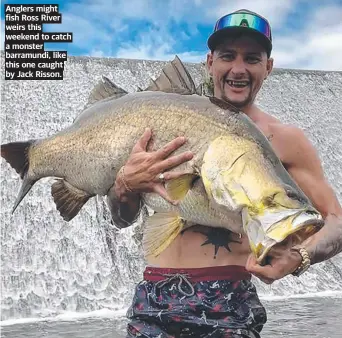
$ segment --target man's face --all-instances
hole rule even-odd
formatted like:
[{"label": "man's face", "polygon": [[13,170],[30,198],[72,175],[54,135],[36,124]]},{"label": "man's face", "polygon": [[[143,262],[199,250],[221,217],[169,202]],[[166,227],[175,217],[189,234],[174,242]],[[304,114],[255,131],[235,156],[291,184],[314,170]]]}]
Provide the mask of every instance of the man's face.
[{"label": "man's face", "polygon": [[269,75],[272,70],[273,64],[273,60],[267,58],[267,54],[264,48],[253,39],[247,36],[242,36],[234,39],[230,38],[223,41],[221,45],[217,47],[215,51],[207,55],[207,63],[210,74],[213,78],[215,96],[224,100],[240,108],[246,107],[253,102],[265,78]]}]

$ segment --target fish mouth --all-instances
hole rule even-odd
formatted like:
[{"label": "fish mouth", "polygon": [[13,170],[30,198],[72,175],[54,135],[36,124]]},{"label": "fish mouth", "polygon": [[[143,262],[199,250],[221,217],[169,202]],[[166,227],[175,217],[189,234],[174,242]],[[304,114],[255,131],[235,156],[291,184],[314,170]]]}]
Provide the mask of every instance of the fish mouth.
[{"label": "fish mouth", "polygon": [[248,86],[249,86],[250,82],[251,81],[245,80],[232,80],[228,79],[225,81],[228,85],[229,86],[235,88],[244,88]]},{"label": "fish mouth", "polygon": [[[277,245],[291,247],[300,244],[317,232],[323,227],[324,223],[323,219],[321,215],[307,210],[299,210],[296,213],[276,222],[265,231],[265,237],[261,244],[259,243],[258,251],[256,254],[258,263],[262,263],[268,254],[272,247],[277,246]],[[282,223],[290,221],[287,227],[283,229],[278,226]]]}]

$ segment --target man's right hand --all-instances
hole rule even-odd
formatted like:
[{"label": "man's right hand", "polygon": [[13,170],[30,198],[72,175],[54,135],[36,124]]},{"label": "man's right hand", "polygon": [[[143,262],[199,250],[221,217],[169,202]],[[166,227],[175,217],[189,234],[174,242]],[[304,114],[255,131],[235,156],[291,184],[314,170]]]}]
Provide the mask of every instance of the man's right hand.
[{"label": "man's right hand", "polygon": [[[152,136],[152,131],[149,129],[146,130],[134,147],[124,167],[123,178],[122,173],[117,176],[114,186],[115,193],[120,201],[125,202],[130,199],[129,195],[145,192],[155,192],[171,203],[176,203],[168,195],[163,183],[157,177],[163,172],[165,181],[179,177],[186,173],[180,171],[168,172],[168,170],[192,159],[194,154],[189,151],[184,152],[178,155],[167,157],[173,152],[185,144],[186,140],[184,137],[179,137],[170,142],[160,149],[152,152],[147,152],[147,146]],[[127,189],[127,186],[131,191],[130,193]]]}]

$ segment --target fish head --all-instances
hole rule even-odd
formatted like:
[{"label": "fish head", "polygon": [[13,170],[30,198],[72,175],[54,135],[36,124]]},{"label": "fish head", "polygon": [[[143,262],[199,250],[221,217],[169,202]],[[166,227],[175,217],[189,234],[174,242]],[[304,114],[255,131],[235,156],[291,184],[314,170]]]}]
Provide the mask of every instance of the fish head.
[{"label": "fish head", "polygon": [[282,190],[276,194],[265,196],[263,203],[263,213],[245,212],[243,216],[243,224],[244,228],[248,234],[251,249],[260,264],[264,262],[271,249],[278,246],[284,247],[284,245],[290,247],[303,243],[308,238],[320,230],[324,223],[322,215],[311,205],[310,201],[304,198],[301,192],[291,187],[284,185]]},{"label": "fish head", "polygon": [[322,217],[303,196],[301,192],[294,187],[286,185],[278,175],[272,162],[268,160],[260,146],[249,139],[232,134],[219,137],[211,142],[203,158],[203,163],[201,169],[201,176],[211,205],[226,208],[241,215],[243,228],[249,240],[251,250],[260,262],[264,259],[271,248],[275,245],[282,243],[286,240],[291,240],[296,243],[301,242],[320,229],[322,225]]}]

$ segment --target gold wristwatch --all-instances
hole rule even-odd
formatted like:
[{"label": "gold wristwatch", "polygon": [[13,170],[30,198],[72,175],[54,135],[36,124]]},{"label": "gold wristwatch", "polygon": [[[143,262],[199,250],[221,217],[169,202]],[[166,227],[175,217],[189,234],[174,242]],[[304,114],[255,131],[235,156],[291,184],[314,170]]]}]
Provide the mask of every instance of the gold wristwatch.
[{"label": "gold wristwatch", "polygon": [[296,251],[301,255],[302,259],[302,262],[292,274],[293,275],[298,277],[299,276],[305,272],[307,271],[311,264],[311,262],[309,254],[305,248],[299,246],[295,246],[291,249]]}]

